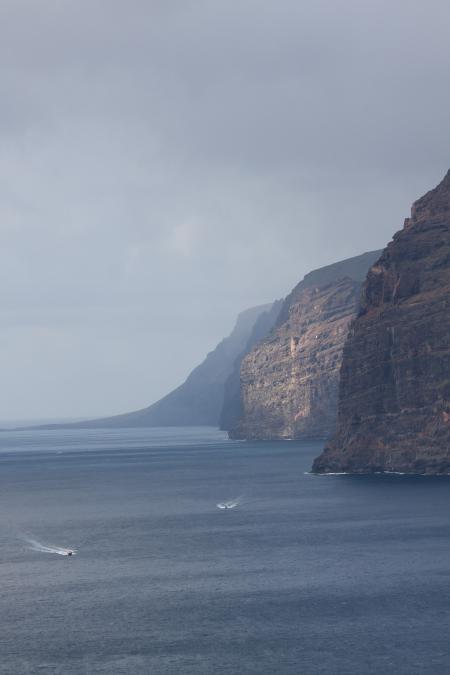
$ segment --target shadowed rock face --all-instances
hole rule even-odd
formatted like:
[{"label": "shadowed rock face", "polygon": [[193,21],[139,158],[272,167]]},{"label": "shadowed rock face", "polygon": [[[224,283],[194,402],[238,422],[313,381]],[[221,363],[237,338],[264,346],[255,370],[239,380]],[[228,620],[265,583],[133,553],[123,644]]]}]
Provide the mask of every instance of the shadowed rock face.
[{"label": "shadowed rock face", "polygon": [[439,186],[413,204],[411,216],[369,272],[364,287],[360,313],[350,330],[344,350],[339,397],[339,416],[337,433],[322,454],[314,463],[313,470],[322,473],[340,471],[357,472],[394,471],[410,473],[450,473],[450,171]]},{"label": "shadowed rock face", "polygon": [[350,322],[358,309],[361,283],[369,267],[381,252],[372,252],[312,272],[295,288],[285,301],[275,328],[266,339],[257,344],[243,360],[241,367],[241,384],[242,412],[241,419],[230,432],[231,438],[258,439],[291,438],[327,438],[334,431],[337,412],[338,384],[342,353]]}]

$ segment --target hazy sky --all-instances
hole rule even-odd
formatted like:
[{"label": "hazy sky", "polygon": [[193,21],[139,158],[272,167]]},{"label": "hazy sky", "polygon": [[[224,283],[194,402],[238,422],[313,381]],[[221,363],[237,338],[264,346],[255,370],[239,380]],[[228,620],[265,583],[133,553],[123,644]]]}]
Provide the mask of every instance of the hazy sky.
[{"label": "hazy sky", "polygon": [[450,164],[450,3],[446,0],[217,0],[201,1],[179,0],[0,0],[0,276],[1,280],[0,419],[75,417],[118,413],[147,405],[177,384],[232,327],[237,311],[285,295],[308,270],[385,244],[401,226],[413,200],[440,181]]}]

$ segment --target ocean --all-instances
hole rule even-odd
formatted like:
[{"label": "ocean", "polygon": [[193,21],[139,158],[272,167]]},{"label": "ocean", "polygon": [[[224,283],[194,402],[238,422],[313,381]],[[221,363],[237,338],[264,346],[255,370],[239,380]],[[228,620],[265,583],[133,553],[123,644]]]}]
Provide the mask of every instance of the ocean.
[{"label": "ocean", "polygon": [[[211,428],[177,429],[69,430],[6,432],[0,433],[0,674],[219,675],[285,675],[448,674],[450,670],[450,479],[443,477],[367,476],[312,476],[308,472],[321,447],[319,443],[229,441],[224,434]],[[217,508],[229,501],[234,508]]]}]

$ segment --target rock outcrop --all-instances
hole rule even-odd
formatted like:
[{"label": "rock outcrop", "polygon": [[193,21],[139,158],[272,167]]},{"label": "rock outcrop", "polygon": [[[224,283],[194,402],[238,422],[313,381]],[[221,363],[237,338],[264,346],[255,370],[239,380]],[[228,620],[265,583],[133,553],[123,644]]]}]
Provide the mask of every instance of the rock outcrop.
[{"label": "rock outcrop", "polygon": [[344,349],[339,398],[339,415],[337,432],[320,457],[315,460],[313,470],[317,472],[392,472],[450,474],[450,171],[440,185],[413,204],[411,215],[369,272],[364,286],[360,313],[352,326]]},{"label": "rock outcrop", "polygon": [[338,383],[343,348],[347,335],[349,324],[357,312],[362,281],[371,265],[381,252],[369,253],[331,265],[306,275],[285,301],[274,329],[266,339],[256,345],[241,362],[241,419],[230,431],[231,438],[250,439],[307,438],[327,438],[334,431],[337,413]]}]

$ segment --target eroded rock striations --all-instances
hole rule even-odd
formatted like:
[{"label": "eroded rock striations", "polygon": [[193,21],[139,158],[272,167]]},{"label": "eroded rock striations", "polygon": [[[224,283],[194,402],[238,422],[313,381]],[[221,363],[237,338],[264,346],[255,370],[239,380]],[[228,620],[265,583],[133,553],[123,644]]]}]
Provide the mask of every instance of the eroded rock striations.
[{"label": "eroded rock striations", "polygon": [[306,275],[285,301],[274,329],[266,339],[256,345],[243,360],[241,366],[241,419],[230,431],[231,438],[256,439],[299,438],[327,438],[334,430],[336,421],[339,372],[344,344],[350,323],[357,311],[362,281],[370,266],[379,255],[376,251],[331,265]]},{"label": "eroded rock striations", "polygon": [[341,471],[363,473],[392,471],[410,473],[450,474],[450,171],[439,186],[414,203],[411,215],[369,272],[363,289],[361,310],[350,331],[344,350],[340,387],[338,428],[336,434],[319,458],[315,460],[313,470],[321,473]]}]

